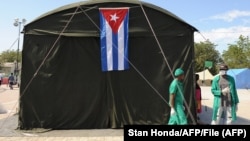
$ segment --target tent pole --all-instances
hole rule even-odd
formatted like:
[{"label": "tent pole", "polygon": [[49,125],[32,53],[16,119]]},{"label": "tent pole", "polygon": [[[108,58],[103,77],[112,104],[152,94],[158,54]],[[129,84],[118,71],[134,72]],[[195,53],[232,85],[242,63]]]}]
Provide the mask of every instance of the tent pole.
[{"label": "tent pole", "polygon": [[202,83],[205,87],[205,71],[206,67],[204,67],[203,76],[203,83]]}]

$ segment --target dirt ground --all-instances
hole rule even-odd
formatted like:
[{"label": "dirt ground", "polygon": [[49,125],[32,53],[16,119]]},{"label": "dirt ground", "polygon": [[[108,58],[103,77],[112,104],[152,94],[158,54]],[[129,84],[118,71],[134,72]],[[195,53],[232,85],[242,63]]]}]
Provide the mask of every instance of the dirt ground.
[{"label": "dirt ground", "polygon": [[[82,130],[42,130],[26,131],[21,131],[16,129],[18,125],[18,117],[17,113],[18,109],[19,89],[16,85],[12,91],[5,84],[0,87],[0,141],[12,141],[16,140],[21,141],[64,141],[123,141],[123,129],[104,129]],[[250,103],[250,90],[244,89],[239,89],[238,92],[240,102],[238,106],[238,120],[233,124],[244,125],[250,125],[250,113],[248,107]],[[200,116],[200,122],[204,124],[211,124],[211,119],[213,96],[210,91],[211,87],[207,86],[201,86],[202,92],[202,113],[198,116]]]}]

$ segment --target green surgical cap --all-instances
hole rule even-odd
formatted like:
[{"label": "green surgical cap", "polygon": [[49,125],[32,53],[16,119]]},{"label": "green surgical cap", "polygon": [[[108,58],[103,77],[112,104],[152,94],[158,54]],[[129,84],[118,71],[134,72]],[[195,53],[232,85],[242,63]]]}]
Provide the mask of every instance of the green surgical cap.
[{"label": "green surgical cap", "polygon": [[177,76],[184,74],[184,72],[181,68],[177,68],[179,69],[176,69],[174,75]]}]

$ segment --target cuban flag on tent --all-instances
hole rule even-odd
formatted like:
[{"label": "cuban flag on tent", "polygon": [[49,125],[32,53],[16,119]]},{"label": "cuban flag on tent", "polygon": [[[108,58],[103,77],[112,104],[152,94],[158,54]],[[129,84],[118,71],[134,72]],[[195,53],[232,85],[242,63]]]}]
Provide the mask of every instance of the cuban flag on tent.
[{"label": "cuban flag on tent", "polygon": [[100,37],[101,43],[101,55],[102,71],[124,70],[128,69],[129,68],[128,55],[128,28],[129,12],[129,8],[125,7],[121,8],[99,8],[100,16],[100,23],[101,33]]}]

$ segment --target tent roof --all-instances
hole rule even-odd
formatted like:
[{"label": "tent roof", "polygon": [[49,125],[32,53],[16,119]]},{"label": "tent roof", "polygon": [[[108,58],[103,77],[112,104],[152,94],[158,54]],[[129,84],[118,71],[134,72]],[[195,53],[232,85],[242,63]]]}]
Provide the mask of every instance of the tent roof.
[{"label": "tent roof", "polygon": [[[203,79],[207,80],[211,80],[215,77],[208,71],[208,69],[205,70],[197,73],[195,74],[199,74],[201,80],[205,80]],[[205,78],[204,79],[204,77],[205,77]]]},{"label": "tent roof", "polygon": [[239,69],[229,69],[227,72],[227,74],[232,76],[233,77],[234,77],[236,84],[236,88],[239,89],[249,89],[250,87],[250,78],[249,80],[250,73],[250,69],[248,68],[241,68]]},{"label": "tent roof", "polygon": [[[196,28],[186,22],[185,21],[174,14],[167,10],[152,4],[138,0],[116,0],[115,2],[112,0],[87,0],[85,1],[77,2],[62,6],[48,12],[43,14],[35,19],[36,20],[31,21],[28,25],[49,15],[51,15],[61,11],[74,8],[80,6],[84,6],[93,4],[106,3],[125,3],[138,4],[138,5],[142,4],[144,6],[151,7],[149,8],[155,9],[168,15],[187,25],[195,31],[199,31]],[[90,9],[92,8],[90,7],[89,7]],[[93,8],[95,8],[94,6]]]},{"label": "tent roof", "polygon": [[242,68],[238,69],[229,69],[227,72],[228,74],[235,75],[239,74],[247,70],[249,68]]}]

